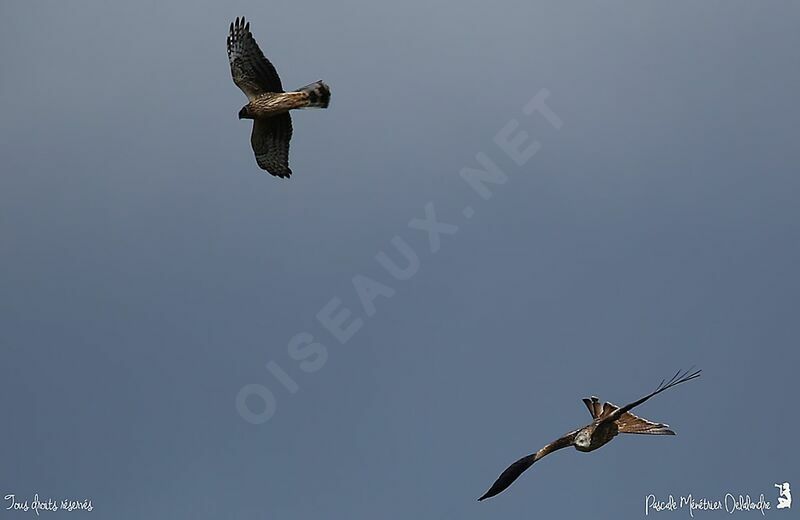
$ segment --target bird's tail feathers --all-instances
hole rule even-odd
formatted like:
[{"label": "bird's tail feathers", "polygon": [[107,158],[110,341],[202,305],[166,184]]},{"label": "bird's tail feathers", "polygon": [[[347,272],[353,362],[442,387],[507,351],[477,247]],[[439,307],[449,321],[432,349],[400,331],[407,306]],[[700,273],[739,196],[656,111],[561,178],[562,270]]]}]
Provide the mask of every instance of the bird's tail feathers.
[{"label": "bird's tail feathers", "polygon": [[321,80],[302,87],[298,91],[308,95],[308,104],[305,108],[328,108],[331,96],[330,88]]},{"label": "bird's tail feathers", "polygon": [[617,421],[617,423],[620,433],[624,433],[648,435],[675,435],[675,432],[671,430],[667,424],[653,422],[642,418],[635,415],[630,412],[625,412]]}]

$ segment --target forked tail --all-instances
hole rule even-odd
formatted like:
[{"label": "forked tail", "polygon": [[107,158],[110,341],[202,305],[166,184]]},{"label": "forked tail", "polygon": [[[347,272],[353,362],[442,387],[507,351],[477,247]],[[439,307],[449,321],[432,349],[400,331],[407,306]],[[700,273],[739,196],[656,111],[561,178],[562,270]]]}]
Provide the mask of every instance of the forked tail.
[{"label": "forked tail", "polygon": [[655,423],[639,417],[627,411],[617,422],[620,433],[638,434],[647,435],[675,435],[675,432],[671,430],[667,424],[659,423]]},{"label": "forked tail", "polygon": [[298,91],[307,94],[308,98],[308,103],[307,107],[314,108],[328,108],[331,95],[330,88],[321,80],[300,88]]}]

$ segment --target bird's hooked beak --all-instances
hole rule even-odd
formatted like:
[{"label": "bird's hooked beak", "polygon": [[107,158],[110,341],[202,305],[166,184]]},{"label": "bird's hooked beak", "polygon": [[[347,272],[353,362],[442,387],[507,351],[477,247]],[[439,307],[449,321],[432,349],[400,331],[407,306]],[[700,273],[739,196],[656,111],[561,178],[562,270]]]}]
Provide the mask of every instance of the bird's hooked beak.
[{"label": "bird's hooked beak", "polygon": [[238,119],[242,119],[247,118],[248,113],[247,108],[246,106],[239,111],[238,115]]}]

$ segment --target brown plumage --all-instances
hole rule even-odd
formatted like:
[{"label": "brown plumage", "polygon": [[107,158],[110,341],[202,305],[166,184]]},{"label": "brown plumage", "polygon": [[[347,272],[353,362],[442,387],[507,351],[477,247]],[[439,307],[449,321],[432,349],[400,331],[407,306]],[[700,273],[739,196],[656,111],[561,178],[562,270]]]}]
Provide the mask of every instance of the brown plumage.
[{"label": "brown plumage", "polygon": [[653,392],[621,408],[609,402],[601,403],[597,397],[593,397],[582,399],[593,418],[592,423],[568,433],[534,453],[516,461],[505,470],[486,493],[478,499],[480,501],[494,496],[505,490],[526,470],[536,461],[557,450],[573,445],[578,451],[587,452],[592,451],[608,443],[619,433],[658,435],[676,435],[666,424],[652,422],[634,415],[630,410],[658,394],[677,385],[700,376],[701,370],[694,371],[690,370],[683,373],[679,371],[668,381],[663,380]]},{"label": "brown plumage", "polygon": [[239,111],[239,119],[254,119],[251,137],[251,143],[257,164],[274,176],[286,178],[292,173],[288,165],[289,145],[293,131],[289,110],[301,108],[327,108],[330,100],[330,89],[324,82],[318,81],[292,92],[284,92],[280,79],[274,67],[264,55],[256,43],[244,18],[238,18],[230,26],[230,31],[227,40],[227,50],[234,83],[245,93],[249,102]]},{"label": "brown plumage", "polygon": [[[618,428],[620,433],[648,434],[653,435],[676,435],[666,424],[652,422],[637,416],[630,412],[625,412],[616,422]],[[593,418],[601,418],[610,414],[617,410],[619,407],[610,402],[600,403],[597,397],[593,396],[592,397],[583,399]]]}]

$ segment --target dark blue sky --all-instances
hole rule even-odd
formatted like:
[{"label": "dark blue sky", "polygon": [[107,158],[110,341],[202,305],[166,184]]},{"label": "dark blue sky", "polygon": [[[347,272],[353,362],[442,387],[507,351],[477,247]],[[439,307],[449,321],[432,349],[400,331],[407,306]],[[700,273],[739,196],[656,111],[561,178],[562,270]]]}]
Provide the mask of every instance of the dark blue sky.
[{"label": "dark blue sky", "polygon": [[[763,493],[774,502],[774,482],[800,482],[793,434],[800,426],[789,396],[798,395],[800,261],[799,5],[788,2],[459,2],[346,2],[340,3],[274,1],[93,3],[5,2],[0,7],[0,349],[1,491],[19,496],[92,498],[92,518],[268,518],[273,519],[642,517],[645,495]],[[231,81],[225,50],[228,23],[246,14],[256,38],[289,89],[324,78],[334,92],[330,109],[295,113],[291,181],[274,179],[257,169],[249,144],[249,123],[235,117],[246,99]],[[475,502],[506,465],[590,419],[579,398],[592,394],[622,404],[650,391],[662,377],[696,363],[705,375],[641,406],[641,416],[673,425],[677,437],[624,437],[589,455],[566,449],[538,463],[505,493],[485,503]],[[484,153],[506,176],[486,200],[465,181],[461,170],[479,168]],[[268,392],[275,410],[262,425],[246,421],[236,400],[243,388]],[[342,342],[317,317],[331,301],[361,328]],[[523,114],[524,105],[543,91],[562,126],[556,130],[541,113]],[[418,261],[397,280],[376,257],[381,252],[402,267],[398,244]],[[516,163],[498,144],[505,136],[540,148]],[[426,206],[444,226],[433,241],[414,219],[426,220]],[[374,291],[374,307],[363,305],[353,285]],[[265,405],[251,394],[244,406],[258,415]]]}]

